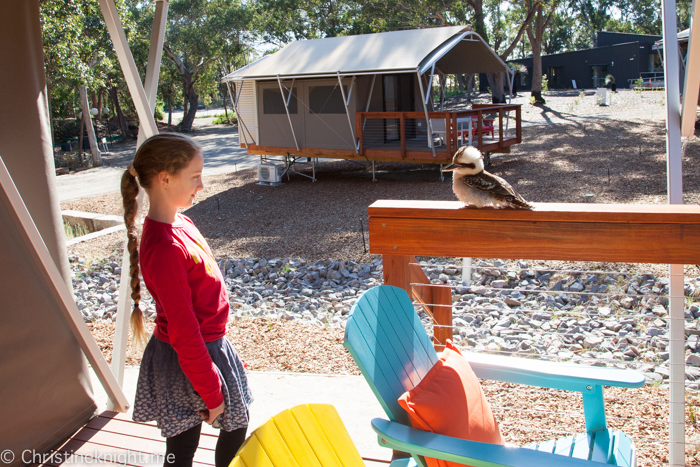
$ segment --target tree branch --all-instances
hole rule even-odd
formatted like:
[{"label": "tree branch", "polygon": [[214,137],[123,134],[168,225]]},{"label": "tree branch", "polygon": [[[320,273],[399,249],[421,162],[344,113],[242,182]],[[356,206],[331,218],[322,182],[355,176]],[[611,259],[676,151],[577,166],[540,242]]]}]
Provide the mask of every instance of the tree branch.
[{"label": "tree branch", "polygon": [[521,26],[515,38],[510,45],[503,54],[500,55],[500,58],[505,61],[506,61],[511,52],[513,51],[527,27],[529,25],[533,18],[537,8],[541,2],[537,0],[531,7],[525,20]]}]

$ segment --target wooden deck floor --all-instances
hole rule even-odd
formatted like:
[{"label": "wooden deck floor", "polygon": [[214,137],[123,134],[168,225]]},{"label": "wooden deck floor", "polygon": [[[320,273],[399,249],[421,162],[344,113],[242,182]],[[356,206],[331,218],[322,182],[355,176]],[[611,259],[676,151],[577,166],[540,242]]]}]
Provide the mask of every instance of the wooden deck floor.
[{"label": "wooden deck floor", "polygon": [[[64,443],[45,458],[46,462],[33,465],[57,466],[62,465],[71,465],[86,466],[98,464],[138,467],[164,465],[165,441],[155,423],[142,423],[131,420],[127,414],[105,411],[96,417]],[[214,454],[217,436],[203,431],[200,440],[199,448],[195,454],[194,467],[207,467],[215,465]]]},{"label": "wooden deck floor", "polygon": [[[155,423],[144,423],[132,421],[129,415],[110,411],[105,411],[93,419],[69,439],[51,452],[41,455],[42,462],[35,462],[32,467],[47,466],[45,467],[72,466],[88,467],[96,465],[131,467],[162,466],[164,462],[165,441]],[[215,448],[218,438],[213,429],[203,426],[199,447],[195,455],[193,467],[213,467],[215,463]],[[389,463],[365,457],[366,466],[384,466]]]}]

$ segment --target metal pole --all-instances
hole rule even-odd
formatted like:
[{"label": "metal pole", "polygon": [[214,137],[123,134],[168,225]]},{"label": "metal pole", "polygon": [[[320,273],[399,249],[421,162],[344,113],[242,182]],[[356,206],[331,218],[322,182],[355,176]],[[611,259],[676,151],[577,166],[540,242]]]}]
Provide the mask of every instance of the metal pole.
[{"label": "metal pole", "polygon": [[358,145],[356,139],[351,117],[349,112],[348,101],[352,93],[353,88],[355,83],[356,77],[352,76],[352,82],[347,99],[346,98],[342,82],[342,78],[339,70],[337,75],[339,83],[341,93],[348,121],[354,148],[357,155],[358,153]]},{"label": "metal pole", "polygon": [[[428,112],[426,101],[422,98],[423,104],[424,112],[426,120],[428,132],[427,138],[428,140],[428,146],[432,149],[433,157],[436,158],[436,153],[433,142],[432,137],[433,139],[432,133],[433,135],[432,125],[429,117]],[[425,94],[421,76],[419,70],[416,71],[419,84],[421,96]],[[447,125],[446,130],[447,132]]]},{"label": "metal pole", "polygon": [[[284,94],[283,87],[280,75],[277,76],[277,77],[280,90],[283,101],[285,106],[285,110],[287,115],[291,130],[295,145],[297,150],[301,149],[297,141],[294,129],[289,112],[288,105],[289,102],[288,99],[285,99]],[[291,99],[291,95],[293,88],[289,90],[289,96]]]},{"label": "metal pole", "polygon": [[[683,265],[674,264],[669,267],[670,278],[669,291],[670,298],[669,309],[670,346],[669,353],[670,380],[669,389],[669,466],[685,466],[685,420],[684,416],[685,390],[685,370],[684,351],[685,343],[684,320],[684,294]],[[677,47],[676,0],[663,0],[662,4],[664,65],[665,75],[667,172],[668,204],[683,204],[681,141],[679,70]]]}]

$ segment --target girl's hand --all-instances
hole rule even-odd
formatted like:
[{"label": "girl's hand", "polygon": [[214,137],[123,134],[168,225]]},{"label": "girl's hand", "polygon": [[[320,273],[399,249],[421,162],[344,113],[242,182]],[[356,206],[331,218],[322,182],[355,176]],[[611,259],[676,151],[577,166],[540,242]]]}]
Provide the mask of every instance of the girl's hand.
[{"label": "girl's hand", "polygon": [[199,413],[205,423],[212,425],[215,420],[219,415],[223,413],[225,405],[223,401],[219,406],[213,409],[200,411]]}]

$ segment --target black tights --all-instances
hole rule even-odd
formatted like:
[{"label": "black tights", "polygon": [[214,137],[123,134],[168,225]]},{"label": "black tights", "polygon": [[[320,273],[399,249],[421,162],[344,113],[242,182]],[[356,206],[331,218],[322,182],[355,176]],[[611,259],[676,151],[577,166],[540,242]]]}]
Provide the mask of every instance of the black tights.
[{"label": "black tights", "polygon": [[[198,446],[201,429],[201,424],[200,424],[186,431],[175,436],[166,439],[166,453],[164,467],[191,467],[192,465],[195,452]],[[228,467],[246,438],[247,427],[228,432],[221,429],[218,439],[215,452],[215,467]]]}]

